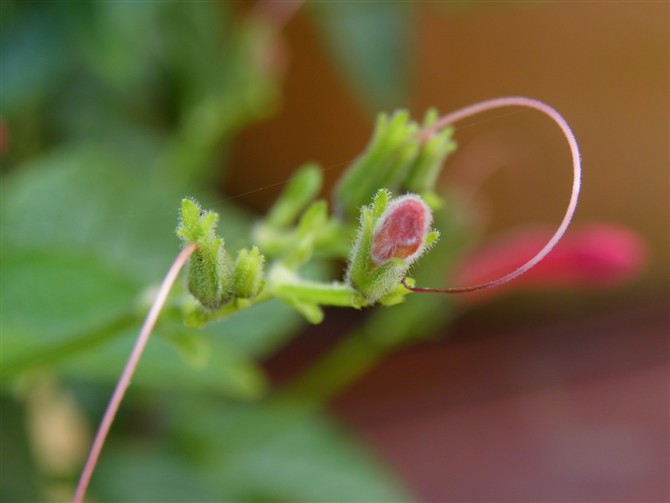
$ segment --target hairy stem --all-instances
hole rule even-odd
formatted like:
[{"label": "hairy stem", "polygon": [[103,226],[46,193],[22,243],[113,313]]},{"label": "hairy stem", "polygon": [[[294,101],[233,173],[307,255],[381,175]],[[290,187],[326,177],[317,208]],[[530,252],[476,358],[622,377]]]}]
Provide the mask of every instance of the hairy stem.
[{"label": "hairy stem", "polygon": [[114,391],[98,429],[92,446],[81,474],[73,499],[73,503],[81,503],[84,498],[87,488],[109,431],[133,375],[169,293],[179,273],[197,246],[194,242],[184,247],[172,264],[165,277],[141,329],[134,347]]}]

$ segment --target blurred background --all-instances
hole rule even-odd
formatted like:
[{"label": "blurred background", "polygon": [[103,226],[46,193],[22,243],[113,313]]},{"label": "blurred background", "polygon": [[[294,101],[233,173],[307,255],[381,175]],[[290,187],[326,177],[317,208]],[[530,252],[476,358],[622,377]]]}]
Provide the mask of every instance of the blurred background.
[{"label": "blurred background", "polygon": [[[356,334],[372,331],[383,314],[329,310],[323,325],[308,327],[287,307],[271,303],[193,334],[169,315],[152,342],[91,486],[92,501],[666,501],[670,495],[668,370],[669,286],[669,16],[666,2],[310,2],[296,10],[292,2],[95,2],[4,2],[1,7],[0,153],[2,164],[2,501],[63,501],[69,498],[90,439],[146,307],[146,297],[178,249],[173,235],[179,198],[192,194],[223,213],[222,230],[232,248],[246,241],[250,223],[270,205],[291,173],[303,162],[315,160],[324,168],[326,197],[339,175],[367,144],[377,112],[406,108],[418,119],[432,106],[444,113],[487,98],[509,95],[531,96],[555,106],[571,124],[583,152],[584,186],[574,228],[596,224],[625,230],[617,244],[632,250],[610,282],[590,281],[587,267],[567,286],[550,270],[533,282],[480,299],[430,299],[436,323],[409,329],[402,344],[378,347]],[[534,111],[509,109],[489,113],[457,125],[458,150],[450,158],[439,183],[446,192],[460,187],[480,248],[503,236],[559,222],[570,193],[569,151],[556,126]]]},{"label": "blurred background", "polygon": [[[489,97],[518,94],[537,97],[557,107],[570,122],[579,139],[584,159],[584,189],[575,223],[609,220],[637,230],[649,245],[649,264],[643,275],[627,285],[590,292],[531,292],[506,296],[470,311],[450,331],[449,339],[423,345],[393,357],[336,401],[335,409],[371,441],[428,501],[661,501],[668,497],[668,143],[668,5],[627,2],[574,4],[570,2],[421,4],[414,10],[406,77],[408,92],[398,103],[418,116],[431,106],[446,112]],[[313,158],[335,168],[325,173],[333,182],[342,163],[360,152],[374,105],[354,93],[328,58],[327,47],[314,25],[300,15],[286,30],[292,56],[285,86],[285,108],[272,119],[243,133],[235,144],[234,160],[243,170],[231,172],[227,180],[234,193],[252,190],[257,182],[251,171],[271,183],[282,180],[296,163]],[[483,189],[490,235],[521,223],[557,222],[565,204],[569,185],[568,152],[555,126],[532,112],[522,111],[489,120],[464,121],[456,136],[460,147],[445,170],[443,184],[466,179],[468,170],[496,170]],[[274,360],[282,375],[316,350],[317,343],[304,340]],[[244,198],[260,209],[269,203],[262,192]]]}]

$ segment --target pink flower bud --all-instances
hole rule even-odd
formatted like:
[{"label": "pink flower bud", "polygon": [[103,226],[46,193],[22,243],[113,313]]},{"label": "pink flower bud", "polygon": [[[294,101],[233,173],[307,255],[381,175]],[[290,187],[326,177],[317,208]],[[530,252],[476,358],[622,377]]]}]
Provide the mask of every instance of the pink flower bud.
[{"label": "pink flower bud", "polygon": [[[646,262],[647,252],[646,245],[640,236],[625,228],[610,224],[593,224],[567,233],[562,241],[540,262],[523,276],[507,284],[507,288],[526,288],[577,287],[598,288],[620,283],[632,278],[642,270]],[[457,280],[457,284],[474,284],[481,283],[519,266],[540,249],[551,235],[551,231],[539,229],[521,231],[503,238],[485,247],[468,258],[460,270]]]},{"label": "pink flower bud", "polygon": [[409,194],[398,198],[391,202],[376,225],[373,231],[371,253],[371,257],[376,264],[381,265],[394,258],[401,259],[410,263],[420,255],[424,248],[426,235],[432,222],[432,214],[428,206],[417,196]]}]

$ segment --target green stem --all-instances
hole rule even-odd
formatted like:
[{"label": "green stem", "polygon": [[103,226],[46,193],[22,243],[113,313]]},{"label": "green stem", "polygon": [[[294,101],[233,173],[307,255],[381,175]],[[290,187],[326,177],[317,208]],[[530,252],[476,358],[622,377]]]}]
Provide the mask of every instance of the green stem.
[{"label": "green stem", "polygon": [[197,243],[189,243],[179,253],[170,267],[158,291],[140,331],[138,337],[127,362],[120,376],[109,403],[97,431],[90,451],[85,463],[73,497],[72,503],[82,503],[88,486],[107,436],[126,391],[130,384],[135,371],[171,289],[175,282],[179,273],[191,255],[196,249]]},{"label": "green stem", "polygon": [[345,307],[352,307],[360,294],[347,285],[342,283],[325,283],[302,280],[294,280],[290,282],[281,282],[272,286],[272,288],[277,297],[297,300],[314,304]]}]

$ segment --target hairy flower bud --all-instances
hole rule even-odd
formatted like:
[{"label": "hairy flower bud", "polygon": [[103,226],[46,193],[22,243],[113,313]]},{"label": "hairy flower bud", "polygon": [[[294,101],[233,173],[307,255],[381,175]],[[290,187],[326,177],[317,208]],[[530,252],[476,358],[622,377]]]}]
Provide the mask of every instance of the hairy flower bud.
[{"label": "hairy flower bud", "polygon": [[218,222],[218,213],[203,211],[197,203],[190,199],[183,199],[180,215],[180,223],[177,229],[177,235],[186,243],[197,243],[197,248],[191,255],[188,265],[187,286],[190,292],[206,309],[214,310],[229,302],[232,298],[233,292],[232,261],[225,249],[223,239],[216,236],[216,229]]},{"label": "hairy flower bud", "polygon": [[429,231],[433,216],[428,206],[419,196],[411,194],[402,196],[390,201],[391,193],[382,188],[376,195],[373,204],[362,208],[360,228],[353,247],[346,276],[346,282],[363,296],[366,305],[373,304],[391,293],[405,276],[411,264],[423,254],[439,235],[438,231]]},{"label": "hairy flower bud", "polygon": [[372,239],[371,258],[377,265],[382,265],[392,258],[396,258],[411,262],[422,252],[428,230],[432,221],[432,215],[429,208],[418,196],[408,195],[397,198],[391,202],[383,215],[376,224],[373,233]]}]

